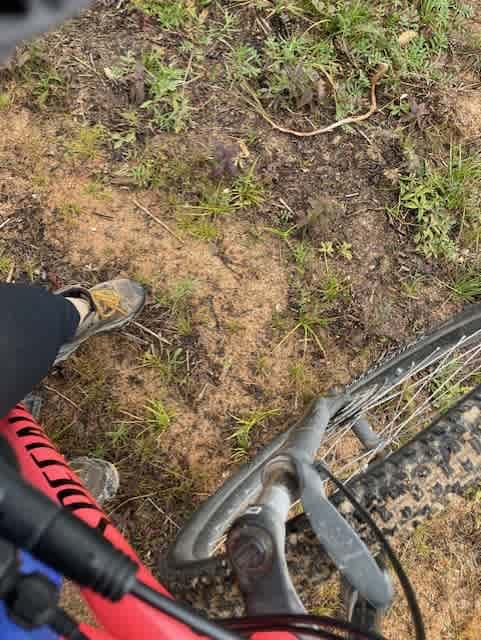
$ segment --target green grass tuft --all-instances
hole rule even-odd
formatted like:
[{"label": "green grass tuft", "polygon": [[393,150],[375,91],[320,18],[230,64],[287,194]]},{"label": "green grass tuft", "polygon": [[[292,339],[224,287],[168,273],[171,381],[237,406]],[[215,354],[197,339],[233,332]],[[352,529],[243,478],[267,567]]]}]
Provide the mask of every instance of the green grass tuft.
[{"label": "green grass tuft", "polygon": [[247,458],[248,450],[251,444],[252,432],[255,428],[264,425],[268,418],[279,414],[279,409],[269,409],[265,410],[257,410],[241,416],[232,416],[236,424],[236,428],[233,434],[229,436],[229,440],[234,440],[235,443],[232,454],[232,458],[237,462],[242,462]]},{"label": "green grass tuft", "polygon": [[481,157],[477,155],[464,156],[461,147],[452,146],[448,166],[426,166],[423,175],[412,174],[401,179],[400,191],[398,205],[390,211],[391,215],[400,220],[406,221],[413,217],[417,227],[414,239],[420,253],[429,258],[443,258],[454,260],[463,246],[471,247],[478,244],[481,219],[478,203],[481,186]]},{"label": "green grass tuft", "polygon": [[154,428],[156,432],[161,433],[165,432],[170,425],[176,413],[167,408],[164,402],[160,400],[150,400],[147,404],[145,409],[146,409],[147,420],[148,424]]},{"label": "green grass tuft", "polygon": [[100,125],[82,127],[76,132],[74,138],[66,143],[66,151],[68,156],[84,161],[93,159],[97,156],[106,136],[105,128]]}]

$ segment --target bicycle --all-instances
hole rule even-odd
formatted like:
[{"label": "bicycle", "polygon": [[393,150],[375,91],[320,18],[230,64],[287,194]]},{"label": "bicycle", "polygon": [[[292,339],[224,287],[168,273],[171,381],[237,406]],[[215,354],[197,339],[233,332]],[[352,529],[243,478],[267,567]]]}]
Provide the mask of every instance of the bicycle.
[{"label": "bicycle", "polygon": [[[196,512],[180,534],[162,568],[162,579],[173,593],[205,610],[205,598],[210,598],[213,611],[232,614],[237,603],[225,558],[213,556],[223,534],[228,533],[226,546],[251,617],[244,620],[224,619],[220,627],[168,599],[167,592],[139,562],[132,549],[101,511],[42,431],[22,407],[17,407],[0,425],[0,433],[7,439],[18,459],[23,476],[43,493],[43,497],[22,481],[14,470],[0,467],[0,566],[5,570],[14,548],[27,549],[47,565],[81,585],[86,601],[111,636],[83,625],[79,628],[55,607],[34,613],[27,580],[27,596],[16,587],[7,598],[18,622],[25,614],[30,620],[47,619],[67,637],[100,639],[109,637],[196,638],[198,633],[215,638],[238,638],[230,628],[243,633],[285,631],[288,637],[308,637],[311,632],[322,637],[380,638],[375,621],[391,601],[392,591],[386,571],[374,560],[376,539],[384,539],[370,519],[358,535],[351,526],[366,507],[381,524],[385,535],[392,537],[397,529],[419,523],[452,497],[475,485],[481,478],[481,392],[478,388],[392,454],[378,460],[345,485],[336,480],[323,461],[312,465],[321,437],[354,422],[355,436],[362,443],[367,460],[385,450],[399,428],[396,419],[407,381],[413,379],[407,407],[423,394],[440,371],[449,370],[448,381],[457,372],[477,378],[481,369],[481,305],[473,305],[445,325],[379,365],[341,392],[316,401],[302,421],[277,438],[249,464],[245,466]],[[285,558],[305,568],[308,557],[316,557],[320,542],[351,588],[349,620],[346,624],[325,618],[307,616],[296,590],[307,593],[306,583],[326,579],[327,558],[318,554],[315,566],[297,573],[296,587],[290,579]],[[395,417],[385,427],[383,440],[363,416],[376,405],[396,402]],[[398,573],[412,608],[417,638],[424,638],[421,617],[411,588],[389,546],[382,544],[394,568]],[[307,514],[288,520],[290,506],[299,497]],[[323,482],[331,479],[339,491],[329,500],[325,499]],[[424,399],[407,420],[419,417],[429,404]],[[0,595],[5,595],[5,571],[0,573]],[[216,588],[224,599],[222,607],[215,600]],[[145,601],[162,610],[162,615],[145,605]],[[120,604],[111,604],[92,591],[114,600]],[[441,485],[442,476],[451,477],[450,484]],[[116,552],[109,542],[125,552]],[[178,625],[185,622],[193,631]],[[287,531],[287,552],[283,546]]]},{"label": "bicycle", "polygon": [[[445,325],[377,365],[345,389],[315,402],[301,421],[276,438],[199,509],[185,526],[159,569],[164,583],[173,593],[202,610],[224,615],[220,625],[172,601],[167,591],[140,562],[120,533],[115,529],[41,429],[20,405],[0,422],[0,431],[12,449],[1,450],[0,481],[0,594],[19,629],[29,631],[46,624],[65,637],[76,639],[185,638],[204,636],[232,640],[241,634],[274,637],[379,638],[379,619],[394,595],[379,549],[383,550],[398,575],[410,604],[417,638],[424,638],[421,616],[410,584],[386,539],[395,535],[400,528],[412,528],[458,494],[477,484],[481,477],[481,392],[478,388],[454,406],[442,401],[454,380],[461,389],[468,380],[478,384],[481,367],[481,305],[473,305]],[[9,49],[17,40],[61,20],[87,2],[34,0],[5,3],[0,10],[2,43]],[[307,615],[298,592],[304,593],[330,575],[335,566],[340,567],[346,589],[347,623]],[[86,601],[107,632],[78,624],[57,606],[58,575],[67,576],[80,585]],[[28,550],[55,572],[46,575],[45,566],[24,575],[19,571],[17,549]],[[349,467],[338,467],[343,437],[359,443]],[[251,618],[240,620],[225,617],[236,614],[241,601],[232,578],[235,574]],[[424,416],[419,432],[397,449],[403,430]],[[305,513],[290,519],[291,508],[300,499]],[[338,491],[327,499],[326,481],[332,482]],[[291,581],[287,565],[299,567]],[[432,412],[444,411],[430,427]],[[322,439],[326,447],[316,458]]]},{"label": "bicycle", "polygon": [[[470,378],[478,385],[481,380],[481,304],[472,306],[432,333],[421,338],[371,369],[343,390],[350,399],[336,415],[327,432],[331,442],[327,457],[335,458],[332,439],[339,430],[343,436],[353,427],[365,450],[360,456],[360,461],[367,462],[386,452],[404,428],[427,412],[431,402],[437,404],[448,394],[457,374],[461,374],[461,385]],[[432,514],[438,512],[450,498],[462,494],[479,482],[481,475],[481,412],[477,406],[481,400],[479,389],[427,427],[390,455],[379,459],[358,475],[350,474],[349,487],[387,535],[392,538],[398,531],[408,532]],[[166,584],[175,595],[205,611],[224,616],[239,612],[242,603],[233,579],[234,573],[224,557],[214,555],[223,536],[234,524],[248,505],[258,503],[266,482],[264,470],[289,446],[292,430],[288,431],[278,437],[232,478],[196,512],[180,533],[168,556],[161,564],[161,574]],[[291,565],[297,568],[295,585],[298,592],[308,594],[332,574],[332,565],[325,554],[319,554],[319,535],[315,535],[312,519],[304,514],[287,521],[286,555]],[[359,520],[349,498],[336,483],[337,490],[331,501],[352,526],[359,526]],[[389,405],[393,414],[377,434],[363,417],[369,412]],[[367,545],[372,549],[377,541],[369,526],[364,525],[359,532]],[[321,476],[327,472],[324,464],[318,463],[317,468]],[[399,419],[411,407],[411,414]]]}]

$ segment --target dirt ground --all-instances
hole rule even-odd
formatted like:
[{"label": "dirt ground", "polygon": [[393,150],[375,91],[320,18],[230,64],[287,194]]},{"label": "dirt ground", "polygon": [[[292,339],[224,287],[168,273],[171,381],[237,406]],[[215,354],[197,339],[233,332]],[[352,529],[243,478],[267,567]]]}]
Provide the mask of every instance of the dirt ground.
[{"label": "dirt ground", "polygon": [[[477,249],[463,251],[455,264],[420,254],[412,225],[388,214],[398,202],[400,177],[414,171],[421,158],[444,163],[454,142],[477,154],[481,137],[480,25],[481,5],[465,21],[464,38],[454,33],[448,49],[437,61],[443,81],[427,82],[422,73],[409,81],[378,87],[380,111],[364,123],[314,137],[299,138],[276,131],[247,101],[227,64],[235,37],[243,38],[255,48],[266,35],[243,3],[186,3],[197,16],[196,29],[224,23],[216,38],[198,38],[194,27],[164,26],[126,2],[100,2],[92,11],[24,50],[0,74],[0,278],[55,288],[77,281],[89,286],[120,274],[141,280],[149,291],[148,305],[137,323],[118,333],[94,339],[55,371],[39,390],[44,400],[43,421],[51,437],[68,456],[97,455],[117,463],[121,478],[120,494],[107,510],[149,566],[153,568],[189,514],[254,450],[295,419],[313,396],[350,381],[386,352],[450,315],[463,304],[445,285],[462,266],[479,267]],[[418,592],[430,639],[471,640],[478,636],[481,579],[479,503],[471,497],[397,547]],[[154,48],[168,65],[184,69],[177,100],[189,99],[189,121],[178,120],[170,130],[152,119],[143,104],[149,78],[139,74],[139,55]],[[318,117],[279,109],[275,119],[300,128],[331,123],[337,116],[329,100]],[[392,640],[409,637],[406,607],[396,601],[385,629]],[[387,108],[403,94],[413,101],[407,118]],[[225,9],[238,19],[236,31],[225,31]],[[369,92],[363,91],[357,112],[367,111]],[[416,120],[413,104],[422,105],[423,121]],[[233,434],[249,422],[245,439]]]}]

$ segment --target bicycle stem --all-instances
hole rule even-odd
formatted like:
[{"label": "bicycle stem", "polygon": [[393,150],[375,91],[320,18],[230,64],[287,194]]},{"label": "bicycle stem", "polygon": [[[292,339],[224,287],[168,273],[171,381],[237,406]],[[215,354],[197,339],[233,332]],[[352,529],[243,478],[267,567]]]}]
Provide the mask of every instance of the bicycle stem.
[{"label": "bicycle stem", "polygon": [[301,459],[312,464],[330,419],[347,401],[342,397],[330,398],[321,398],[314,401],[302,419],[293,427],[285,444],[279,453],[268,462],[262,476],[263,489],[255,505],[251,507],[236,522],[227,537],[227,550],[245,599],[247,615],[271,614],[279,611],[296,614],[306,612],[291,580],[285,556],[285,525],[291,505],[300,498],[300,488],[294,459]]},{"label": "bicycle stem", "polygon": [[324,549],[347,580],[377,609],[386,609],[392,598],[392,589],[388,576],[383,573],[362,540],[327,498],[324,491],[323,480],[313,466],[314,459],[330,420],[347,401],[345,396],[317,399],[298,424],[294,426],[279,453],[269,460],[262,475],[262,490],[256,504],[252,506],[235,522],[227,537],[227,551],[244,596],[248,615],[272,614],[279,610],[288,613],[306,613],[291,580],[285,556],[285,526],[291,506],[300,499],[311,525]]}]

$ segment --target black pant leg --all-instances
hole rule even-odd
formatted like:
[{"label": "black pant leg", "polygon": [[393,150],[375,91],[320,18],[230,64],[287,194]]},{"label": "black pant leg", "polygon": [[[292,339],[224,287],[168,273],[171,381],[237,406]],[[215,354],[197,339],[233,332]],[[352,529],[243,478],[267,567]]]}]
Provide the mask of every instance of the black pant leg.
[{"label": "black pant leg", "polygon": [[54,295],[39,287],[0,283],[0,418],[4,415],[45,377],[54,361],[61,345],[74,337],[80,318],[74,306],[63,297]]}]

